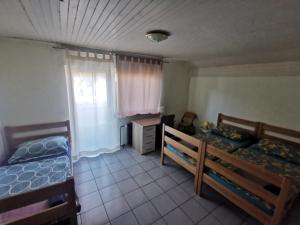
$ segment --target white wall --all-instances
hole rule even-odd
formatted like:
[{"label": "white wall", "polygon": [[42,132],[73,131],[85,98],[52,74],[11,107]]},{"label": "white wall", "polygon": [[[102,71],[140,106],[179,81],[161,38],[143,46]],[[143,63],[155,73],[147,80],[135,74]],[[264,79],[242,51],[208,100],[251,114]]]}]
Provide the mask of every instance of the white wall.
[{"label": "white wall", "polygon": [[183,114],[187,110],[189,83],[189,79],[190,79],[189,75],[190,73],[188,64],[184,62],[171,62],[163,64],[163,85],[162,100],[161,105],[165,107],[165,114],[175,114],[176,122],[180,121]]},{"label": "white wall", "polygon": [[[10,125],[19,125],[64,120],[68,117],[67,94],[65,77],[64,72],[64,66],[63,51],[54,49],[49,45],[36,42],[7,39],[0,39],[0,130],[2,131],[3,126]],[[163,86],[162,105],[164,105],[166,113],[175,113],[178,122],[187,107],[189,80],[189,68],[186,63],[178,62],[171,63],[165,63],[163,67]],[[4,156],[3,140],[0,135],[0,163]],[[136,116],[120,120],[120,125],[136,118],[146,117],[144,116]]]},{"label": "white wall", "polygon": [[[8,125],[16,125],[45,122],[50,122],[64,120],[68,117],[67,96],[64,68],[63,52],[60,50],[56,50],[49,46],[44,44],[40,44],[35,42],[0,39],[0,121],[3,126]],[[1,158],[1,151],[2,147],[0,145],[0,160]]]},{"label": "white wall", "polygon": [[300,62],[284,62],[280,63],[258,64],[233,66],[204,68],[199,68],[194,71],[190,81],[189,97],[188,106],[189,110],[197,112],[201,121],[206,120],[216,122],[218,112],[258,121],[262,121],[289,128],[300,130]]}]

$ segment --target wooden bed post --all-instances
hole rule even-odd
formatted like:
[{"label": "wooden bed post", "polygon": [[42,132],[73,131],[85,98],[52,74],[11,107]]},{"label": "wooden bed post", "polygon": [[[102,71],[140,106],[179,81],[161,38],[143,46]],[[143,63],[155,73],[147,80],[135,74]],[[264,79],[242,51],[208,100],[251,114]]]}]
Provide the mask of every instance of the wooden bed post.
[{"label": "wooden bed post", "polygon": [[262,122],[258,122],[258,126],[256,134],[256,138],[258,139],[262,138],[263,132],[263,128],[264,124]]},{"label": "wooden bed post", "polygon": [[164,143],[165,139],[164,141],[165,138],[164,137],[165,133],[164,135],[165,131],[165,125],[163,122],[162,129],[162,137],[161,152],[161,165],[164,165]]},{"label": "wooden bed post", "polygon": [[71,225],[77,225],[78,223],[77,219],[76,204],[76,196],[75,189],[74,180],[75,179],[71,178],[67,181],[68,183],[68,189],[67,194],[68,192],[67,200],[69,204],[70,222]]},{"label": "wooden bed post", "polygon": [[199,194],[198,193],[199,186],[198,188],[199,182],[200,170],[201,166],[202,150],[203,142],[200,142],[198,146],[197,145],[198,150],[197,161],[197,167],[196,171],[197,171],[195,176],[194,183],[194,189],[195,193]]},{"label": "wooden bed post", "polygon": [[201,151],[199,155],[200,158],[198,162],[199,166],[197,168],[198,173],[197,180],[197,188],[196,193],[202,196],[202,183],[204,168],[205,157],[206,155],[207,142],[203,141],[201,145]]},{"label": "wooden bed post", "polygon": [[219,126],[222,121],[222,115],[220,112],[218,115],[217,123],[217,127],[219,127]]},{"label": "wooden bed post", "polygon": [[281,222],[285,214],[285,209],[286,203],[288,199],[292,181],[291,179],[287,177],[283,177],[283,181],[281,185],[281,190],[279,196],[279,197],[275,206],[275,210],[270,225],[279,225]]}]

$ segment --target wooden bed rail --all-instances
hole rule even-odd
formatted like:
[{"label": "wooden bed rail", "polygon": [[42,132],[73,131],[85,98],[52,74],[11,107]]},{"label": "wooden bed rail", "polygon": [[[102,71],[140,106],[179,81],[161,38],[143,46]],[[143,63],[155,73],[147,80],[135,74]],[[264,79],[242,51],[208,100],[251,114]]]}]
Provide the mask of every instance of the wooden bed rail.
[{"label": "wooden bed rail", "polygon": [[285,213],[285,208],[288,201],[291,187],[293,180],[292,178],[278,175],[246,161],[235,157],[214,147],[207,145],[207,148],[202,150],[205,152],[220,159],[221,160],[255,177],[268,182],[280,188],[281,192],[277,195],[263,188],[263,186],[254,181],[227,168],[223,165],[207,158],[201,162],[200,168],[206,168],[210,169],[251,193],[265,201],[274,207],[273,215],[270,215],[264,212],[249,202],[216,181],[203,171],[204,169],[200,171],[199,178],[198,191],[201,195],[201,190],[202,182],[206,183],[214,189],[254,217],[264,224],[267,225],[279,225]]},{"label": "wooden bed rail", "polygon": [[[219,113],[218,116],[217,122],[217,126],[219,126],[222,124],[227,124],[233,127],[243,129],[250,133],[256,137],[258,137],[260,127],[260,123],[258,122],[248,120],[235,117],[222,114],[223,113]],[[228,123],[229,122],[231,123]]]},{"label": "wooden bed rail", "polygon": [[[274,138],[288,141],[300,144],[300,132],[295,130],[284,128],[264,123],[260,123],[259,137],[262,138]],[[293,140],[291,141],[290,139],[292,138]]]},{"label": "wooden bed rail", "polygon": [[[163,123],[162,134],[162,139],[161,160],[161,164],[164,165],[164,155],[166,155],[183,167],[195,176],[194,185],[194,189],[196,193],[198,189],[198,178],[200,167],[200,162],[203,145],[206,144],[200,140],[190,136],[186,134],[171,127],[167,126]],[[196,164],[196,166],[194,166],[190,164],[186,161],[175,154],[165,147],[165,144],[168,144],[175,148],[176,150],[181,152],[187,155],[195,160]],[[174,137],[182,141],[183,140],[184,141],[189,145],[193,146],[197,149],[196,150],[192,149],[194,147],[189,147],[173,139],[174,138]],[[167,133],[173,137],[173,138],[172,138],[166,134]]]},{"label": "wooden bed rail", "polygon": [[[72,141],[71,138],[70,124],[69,119],[65,121],[49,123],[36,124],[32,125],[12,126],[7,126],[4,128],[9,154],[10,156],[15,151],[18,145],[26,141],[53,136],[64,136],[68,138],[70,146]],[[32,132],[39,132],[43,134],[35,134]],[[57,129],[62,129],[65,131],[57,131]]]},{"label": "wooden bed rail", "polygon": [[74,180],[72,176],[64,182],[36,190],[31,191],[17,195],[6,198],[0,200],[0,213],[9,211],[14,209],[23,207],[32,204],[53,198],[60,195],[64,195],[66,200],[64,203],[58,205],[53,207],[47,208],[33,215],[27,217],[19,218],[15,220],[4,223],[7,225],[16,225],[37,224],[35,225],[44,224],[52,221],[56,221],[63,218],[66,219],[70,219],[70,224],[77,225],[76,206]]}]

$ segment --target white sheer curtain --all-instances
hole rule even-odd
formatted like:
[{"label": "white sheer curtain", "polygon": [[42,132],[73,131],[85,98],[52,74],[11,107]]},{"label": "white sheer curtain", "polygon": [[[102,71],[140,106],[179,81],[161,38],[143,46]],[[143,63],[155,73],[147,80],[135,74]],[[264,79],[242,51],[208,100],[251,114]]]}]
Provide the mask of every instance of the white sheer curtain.
[{"label": "white sheer curtain", "polygon": [[111,55],[106,55],[82,52],[67,51],[66,56],[67,63],[66,68],[67,81],[68,85],[69,101],[70,114],[74,144],[72,150],[73,154],[73,158],[77,159],[82,156],[94,156],[106,152],[111,152],[119,149],[118,136],[118,120],[114,112],[115,100],[114,88],[115,78],[115,70],[113,60]]},{"label": "white sheer curtain", "polygon": [[117,99],[117,107],[118,115],[122,117],[130,116],[138,114],[159,113],[160,109],[161,91],[162,77],[161,64],[160,60],[153,59],[149,59],[127,56],[117,56],[117,65],[116,63],[118,80]]}]

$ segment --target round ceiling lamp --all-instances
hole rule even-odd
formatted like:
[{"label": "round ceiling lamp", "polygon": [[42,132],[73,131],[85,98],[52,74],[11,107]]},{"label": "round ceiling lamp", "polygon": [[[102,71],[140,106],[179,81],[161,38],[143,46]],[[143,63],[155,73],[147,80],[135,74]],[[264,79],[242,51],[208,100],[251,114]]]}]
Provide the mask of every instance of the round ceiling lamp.
[{"label": "round ceiling lamp", "polygon": [[154,30],[147,32],[145,36],[151,41],[153,42],[157,42],[157,43],[162,41],[168,39],[168,38],[170,35],[170,33],[166,31],[160,30]]}]

